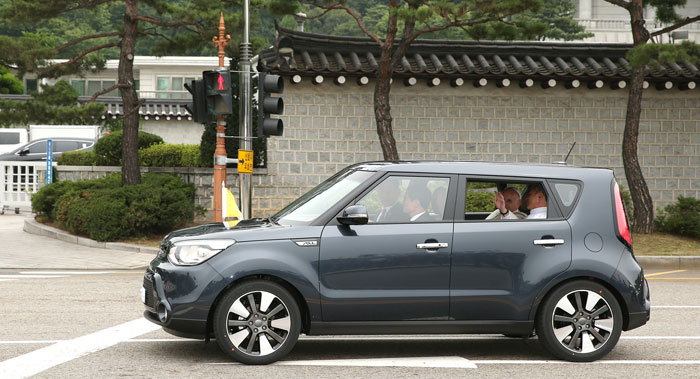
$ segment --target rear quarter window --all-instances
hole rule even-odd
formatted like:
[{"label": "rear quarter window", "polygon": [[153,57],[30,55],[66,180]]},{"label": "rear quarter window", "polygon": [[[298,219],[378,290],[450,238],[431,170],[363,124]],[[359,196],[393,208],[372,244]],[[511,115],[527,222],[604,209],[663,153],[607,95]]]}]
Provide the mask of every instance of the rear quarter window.
[{"label": "rear quarter window", "polygon": [[569,217],[573,211],[580,196],[582,185],[580,182],[576,181],[550,180],[550,184],[553,190],[553,193],[559,204],[565,218]]}]

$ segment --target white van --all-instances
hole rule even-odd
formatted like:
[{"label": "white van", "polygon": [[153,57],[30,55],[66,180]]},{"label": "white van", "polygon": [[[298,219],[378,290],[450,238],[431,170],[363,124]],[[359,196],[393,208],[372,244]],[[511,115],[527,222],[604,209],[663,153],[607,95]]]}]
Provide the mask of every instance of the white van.
[{"label": "white van", "polygon": [[28,142],[28,131],[24,128],[0,128],[0,154],[5,153],[12,151]]}]

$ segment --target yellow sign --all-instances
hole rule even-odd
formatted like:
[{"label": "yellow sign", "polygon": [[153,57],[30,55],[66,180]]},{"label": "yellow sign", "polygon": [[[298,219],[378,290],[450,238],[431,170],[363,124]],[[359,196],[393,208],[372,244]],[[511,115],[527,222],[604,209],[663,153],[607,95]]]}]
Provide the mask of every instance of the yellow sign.
[{"label": "yellow sign", "polygon": [[238,173],[246,173],[253,174],[253,151],[245,150],[238,150]]}]

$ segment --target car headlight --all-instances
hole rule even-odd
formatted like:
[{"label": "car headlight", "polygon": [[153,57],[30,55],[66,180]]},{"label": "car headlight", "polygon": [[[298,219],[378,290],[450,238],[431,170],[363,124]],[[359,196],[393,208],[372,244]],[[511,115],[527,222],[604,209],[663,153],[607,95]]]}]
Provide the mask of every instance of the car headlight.
[{"label": "car headlight", "polygon": [[171,263],[177,265],[197,265],[209,259],[235,243],[237,241],[230,239],[213,239],[211,240],[192,240],[175,242],[170,248],[168,254],[168,258]]}]

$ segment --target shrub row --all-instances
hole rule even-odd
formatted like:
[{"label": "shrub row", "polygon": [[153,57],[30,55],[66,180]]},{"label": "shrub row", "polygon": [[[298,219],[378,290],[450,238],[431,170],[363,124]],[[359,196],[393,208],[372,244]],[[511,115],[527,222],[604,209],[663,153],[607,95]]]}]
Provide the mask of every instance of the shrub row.
[{"label": "shrub row", "polygon": [[[156,167],[200,167],[200,156],[199,145],[168,144],[162,143],[157,143],[144,148],[139,149],[139,160],[141,166]],[[95,166],[104,161],[95,151],[74,151],[62,153],[58,160],[58,165]]]},{"label": "shrub row", "polygon": [[141,185],[121,187],[121,175],[113,174],[101,179],[72,182],[68,181],[58,182],[44,187],[32,196],[32,207],[34,212],[40,215],[45,215],[73,234],[86,235],[90,238],[99,241],[113,241],[136,235],[167,232],[183,225],[192,220],[194,209],[193,201],[195,190],[193,185],[184,183],[174,175],[166,174],[147,174],[143,176]]},{"label": "shrub row", "polygon": [[[97,157],[96,165],[105,166],[117,166],[121,165],[122,153],[122,147],[123,131],[115,131],[108,135],[104,136],[97,141],[94,148],[94,151]],[[150,133],[139,131],[138,134],[138,149],[146,148],[154,144],[163,143],[163,139],[159,136]]]},{"label": "shrub row", "polygon": [[700,238],[700,200],[689,197],[679,196],[676,203],[666,206],[655,219],[655,227],[657,231],[695,238]]}]

